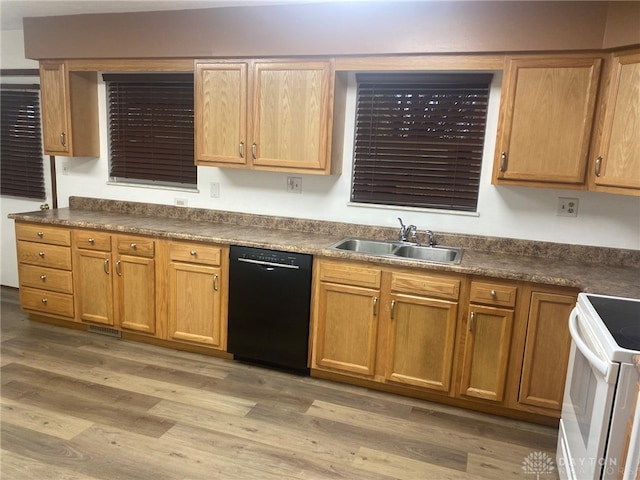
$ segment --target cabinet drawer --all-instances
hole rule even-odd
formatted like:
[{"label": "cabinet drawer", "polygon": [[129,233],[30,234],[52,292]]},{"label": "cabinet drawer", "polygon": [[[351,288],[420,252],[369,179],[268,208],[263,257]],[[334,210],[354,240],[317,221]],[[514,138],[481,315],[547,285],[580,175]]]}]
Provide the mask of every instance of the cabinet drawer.
[{"label": "cabinet drawer", "polygon": [[155,244],[154,240],[142,237],[124,237],[116,239],[117,251],[120,254],[153,258],[155,251]]},{"label": "cabinet drawer", "polygon": [[71,249],[67,247],[30,242],[18,240],[17,245],[17,254],[18,262],[28,264],[62,269],[71,270]]},{"label": "cabinet drawer", "polygon": [[27,310],[68,317],[74,317],[73,295],[64,294],[50,291],[21,287],[20,292],[21,307]]},{"label": "cabinet drawer", "polygon": [[73,232],[74,244],[76,248],[100,251],[111,251],[111,238],[110,234],[103,232],[86,231],[80,230],[76,230]]},{"label": "cabinet drawer", "polygon": [[70,294],[73,293],[73,289],[72,272],[67,270],[63,270],[24,264],[19,264],[19,277],[20,287],[24,286]]},{"label": "cabinet drawer", "polygon": [[349,264],[328,262],[320,262],[320,281],[336,283],[373,288],[380,288],[381,276],[381,270],[375,268],[371,268]]},{"label": "cabinet drawer", "polygon": [[471,283],[470,295],[470,303],[479,303],[489,305],[493,305],[513,307],[515,305],[517,293],[517,287],[507,285],[490,283],[476,282],[475,281]]},{"label": "cabinet drawer", "polygon": [[176,261],[212,265],[220,265],[221,257],[221,248],[202,244],[178,243],[171,243],[170,248],[170,261]]},{"label": "cabinet drawer", "polygon": [[16,239],[53,245],[70,246],[70,230],[42,225],[16,223],[15,227],[16,231]]},{"label": "cabinet drawer", "polygon": [[428,275],[393,273],[392,276],[391,287],[392,291],[446,299],[458,299],[460,290],[460,280],[453,278],[444,278]]}]

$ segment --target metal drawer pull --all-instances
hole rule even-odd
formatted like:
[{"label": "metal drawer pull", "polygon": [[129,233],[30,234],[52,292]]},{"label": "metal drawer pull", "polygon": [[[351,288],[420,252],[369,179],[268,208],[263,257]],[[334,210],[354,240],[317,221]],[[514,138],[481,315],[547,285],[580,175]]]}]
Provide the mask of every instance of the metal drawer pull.
[{"label": "metal drawer pull", "polygon": [[132,242],[130,245],[130,248],[134,250],[136,250],[137,246],[136,243]]},{"label": "metal drawer pull", "polygon": [[89,238],[88,241],[89,244],[93,245],[95,241],[95,239],[93,238]]},{"label": "metal drawer pull", "polygon": [[495,298],[497,294],[498,293],[494,290],[491,290],[490,293],[491,297],[494,297]]},{"label": "metal drawer pull", "polygon": [[48,299],[46,298],[42,298],[41,302],[46,305],[48,301]]},{"label": "metal drawer pull", "polygon": [[120,269],[120,265],[121,261],[119,259],[116,263],[116,272],[118,276],[122,276],[122,274]]},{"label": "metal drawer pull", "polygon": [[502,174],[503,173],[506,171],[507,163],[507,156],[506,152],[502,152],[501,154],[499,170]]},{"label": "metal drawer pull", "polygon": [[109,259],[105,259],[104,261],[104,265],[103,266],[105,274],[109,275],[110,274],[109,267]]},{"label": "metal drawer pull", "polygon": [[40,251],[38,255],[42,258],[44,258],[45,254],[45,252],[44,251]]},{"label": "metal drawer pull", "polygon": [[38,233],[37,231],[37,235],[39,238],[43,238],[44,234],[44,232],[40,231]]},{"label": "metal drawer pull", "polygon": [[390,318],[393,319],[394,319],[395,308],[396,302],[395,300],[392,300],[391,304],[390,313]]},{"label": "metal drawer pull", "polygon": [[43,275],[40,276],[40,278],[43,282],[46,281],[47,276],[43,274]]},{"label": "metal drawer pull", "polygon": [[191,250],[190,253],[191,256],[196,256],[197,252],[195,250]]},{"label": "metal drawer pull", "polygon": [[253,160],[257,158],[257,152],[256,154],[257,146],[257,145],[254,141],[251,148]]},{"label": "metal drawer pull", "polygon": [[374,297],[373,300],[373,315],[376,316],[378,316],[377,315],[378,297]]},{"label": "metal drawer pull", "polygon": [[62,146],[66,147],[66,134],[67,133],[63,132],[60,134],[60,138],[61,144]]},{"label": "metal drawer pull", "polygon": [[469,326],[469,331],[472,332],[474,331],[475,325],[475,312],[471,312]]},{"label": "metal drawer pull", "polygon": [[214,291],[218,291],[218,279],[219,277],[216,273],[213,278],[213,287]]},{"label": "metal drawer pull", "polygon": [[239,144],[239,154],[240,158],[244,158],[244,143],[242,140]]},{"label": "metal drawer pull", "polygon": [[595,165],[595,175],[596,177],[600,177],[601,175],[601,165],[603,158],[604,157],[600,156],[596,158]]}]

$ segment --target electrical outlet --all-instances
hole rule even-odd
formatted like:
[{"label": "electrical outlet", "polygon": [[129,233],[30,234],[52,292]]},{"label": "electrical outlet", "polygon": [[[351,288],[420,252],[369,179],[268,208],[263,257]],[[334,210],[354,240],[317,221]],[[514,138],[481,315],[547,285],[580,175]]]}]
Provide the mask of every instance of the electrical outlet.
[{"label": "electrical outlet", "polygon": [[300,177],[287,177],[287,192],[294,193],[301,193],[302,189],[302,178]]},{"label": "electrical outlet", "polygon": [[174,200],[174,204],[177,206],[182,207],[186,207],[188,206],[188,202],[187,199],[183,198],[175,198]]},{"label": "electrical outlet", "polygon": [[576,198],[559,197],[558,200],[557,211],[556,215],[559,216],[573,217],[577,217],[578,213],[578,199]]},{"label": "electrical outlet", "polygon": [[63,161],[61,165],[62,169],[62,175],[69,175],[69,170],[70,170],[69,166],[69,162],[65,160],[66,161]]},{"label": "electrical outlet", "polygon": [[218,182],[211,182],[210,185],[210,197],[213,198],[219,198],[220,196],[220,183]]}]

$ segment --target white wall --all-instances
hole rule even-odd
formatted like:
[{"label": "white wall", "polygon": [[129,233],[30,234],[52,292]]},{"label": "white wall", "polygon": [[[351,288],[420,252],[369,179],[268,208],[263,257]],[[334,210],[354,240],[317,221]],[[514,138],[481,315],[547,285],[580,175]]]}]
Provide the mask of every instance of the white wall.
[{"label": "white wall", "polygon": [[[59,207],[68,206],[68,196],[83,196],[166,204],[174,204],[175,198],[186,199],[189,207],[207,208],[264,214],[388,226],[396,226],[398,216],[422,229],[431,229],[435,231],[473,234],[620,248],[640,249],[640,198],[589,192],[492,186],[490,181],[496,133],[501,76],[497,74],[492,85],[478,211],[476,215],[444,213],[411,209],[362,207],[349,204],[354,111],[355,83],[351,77],[348,99],[343,169],[342,175],[327,177],[302,175],[302,194],[286,193],[287,174],[202,167],[198,168],[198,192],[145,188],[108,184],[108,157],[105,90],[102,82],[99,87],[101,158],[57,158]],[[13,250],[12,237],[4,232],[14,227],[6,219],[6,213],[35,209],[3,197],[2,208],[2,250],[5,263],[5,250]],[[579,198],[579,215],[575,218],[555,216],[558,197]],[[2,268],[2,285],[17,285],[15,261],[11,264],[7,261]],[[220,198],[210,198],[210,182],[220,183]],[[3,49],[2,68],[13,68],[17,66],[6,64]]]}]

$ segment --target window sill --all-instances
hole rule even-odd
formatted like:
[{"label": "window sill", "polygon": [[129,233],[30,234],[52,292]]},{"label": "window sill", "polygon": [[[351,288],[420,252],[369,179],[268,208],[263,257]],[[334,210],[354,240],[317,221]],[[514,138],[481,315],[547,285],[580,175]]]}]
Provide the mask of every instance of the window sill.
[{"label": "window sill", "polygon": [[191,188],[187,187],[176,187],[167,185],[149,184],[144,184],[128,182],[120,181],[107,181],[107,185],[131,188],[138,188],[160,190],[174,191],[194,193],[200,193],[199,189],[196,187]]},{"label": "window sill", "polygon": [[406,211],[424,213],[440,214],[464,216],[474,217],[478,217],[481,215],[477,212],[471,212],[452,210],[447,210],[428,208],[398,206],[375,204],[348,202],[347,207],[365,208],[383,210]]}]

